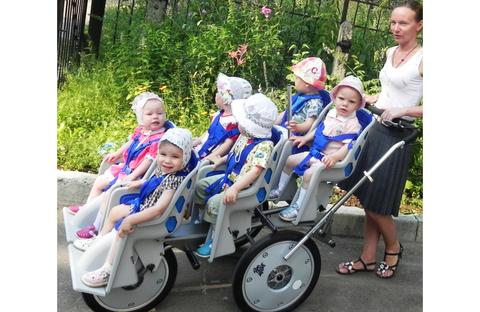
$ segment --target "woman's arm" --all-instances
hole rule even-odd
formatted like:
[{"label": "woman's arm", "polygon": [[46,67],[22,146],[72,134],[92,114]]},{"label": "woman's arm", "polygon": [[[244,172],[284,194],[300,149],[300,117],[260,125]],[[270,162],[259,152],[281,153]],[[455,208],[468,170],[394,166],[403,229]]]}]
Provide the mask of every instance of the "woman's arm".
[{"label": "woman's arm", "polygon": [[411,107],[399,108],[395,108],[385,109],[384,111],[380,117],[380,121],[385,120],[391,120],[405,116],[413,117],[418,118],[423,118],[423,106],[415,106]]}]

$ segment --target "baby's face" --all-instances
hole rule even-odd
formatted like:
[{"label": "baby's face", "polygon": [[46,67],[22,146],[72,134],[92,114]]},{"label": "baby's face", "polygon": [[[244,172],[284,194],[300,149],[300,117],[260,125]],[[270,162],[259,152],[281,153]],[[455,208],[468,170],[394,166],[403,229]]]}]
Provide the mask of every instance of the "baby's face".
[{"label": "baby's face", "polygon": [[183,150],[168,141],[162,141],[159,145],[158,150],[157,161],[157,165],[162,171],[165,174],[178,172],[182,168],[183,160]]},{"label": "baby's face", "polygon": [[160,101],[155,99],[151,99],[146,102],[143,108],[142,121],[144,130],[157,131],[163,127],[166,119],[164,107]]},{"label": "baby's face", "polygon": [[347,117],[351,115],[360,107],[361,103],[361,95],[355,89],[348,87],[340,87],[334,99],[335,108],[337,109],[337,116]]}]

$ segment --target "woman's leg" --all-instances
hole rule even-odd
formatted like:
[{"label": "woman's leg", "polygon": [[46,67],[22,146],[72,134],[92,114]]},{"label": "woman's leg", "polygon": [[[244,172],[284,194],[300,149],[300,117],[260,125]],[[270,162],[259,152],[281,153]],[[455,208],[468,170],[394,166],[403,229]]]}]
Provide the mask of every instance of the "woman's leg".
[{"label": "woman's leg", "polygon": [[[365,264],[371,264],[364,268],[362,261],[353,261],[352,268],[354,270],[375,270],[376,253],[379,241],[381,235],[376,222],[371,213],[365,210],[364,234],[364,242],[363,251],[360,258]],[[345,267],[345,262],[339,264],[337,271],[342,274],[347,274],[351,269]]]},{"label": "woman's leg", "polygon": [[[366,263],[373,263],[375,260],[378,246],[381,236],[385,243],[385,252],[392,253],[398,253],[400,250],[400,246],[397,240],[397,235],[395,223],[391,216],[385,216],[370,212],[365,210],[366,214],[365,218],[364,241],[364,245],[361,259]],[[398,260],[398,256],[387,256],[385,260],[389,266],[395,265]],[[362,262],[358,262],[353,265],[353,269],[363,269]],[[388,276],[392,274],[392,271],[387,271],[384,275]],[[338,268],[341,270],[345,268]]]},{"label": "woman's leg", "polygon": [[370,263],[375,262],[377,250],[381,234],[378,226],[377,221],[374,217],[375,214],[365,210],[366,215],[365,216],[364,240],[364,244],[363,251],[361,257],[366,263]]},{"label": "woman's leg", "polygon": [[[385,252],[387,253],[396,254],[400,252],[400,244],[397,239],[397,233],[396,229],[395,222],[391,216],[385,216],[376,214],[370,212],[369,214],[371,219],[373,219],[379,232],[383,239],[385,244]],[[399,255],[386,255],[384,260],[389,267],[396,265],[399,259]],[[393,270],[386,270],[382,275],[387,277],[393,275]],[[364,248],[368,247],[365,244]]]}]

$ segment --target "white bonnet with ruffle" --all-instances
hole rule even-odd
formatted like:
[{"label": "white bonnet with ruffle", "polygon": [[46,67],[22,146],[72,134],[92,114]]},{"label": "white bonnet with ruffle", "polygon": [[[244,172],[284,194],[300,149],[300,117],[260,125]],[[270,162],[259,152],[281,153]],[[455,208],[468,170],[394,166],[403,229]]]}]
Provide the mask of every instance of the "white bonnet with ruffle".
[{"label": "white bonnet with ruffle", "polygon": [[143,108],[148,100],[154,99],[159,100],[162,104],[163,106],[163,102],[162,100],[157,94],[150,92],[143,92],[134,99],[132,103],[132,107],[131,108],[136,115],[138,124],[143,126],[142,116],[143,114]]}]

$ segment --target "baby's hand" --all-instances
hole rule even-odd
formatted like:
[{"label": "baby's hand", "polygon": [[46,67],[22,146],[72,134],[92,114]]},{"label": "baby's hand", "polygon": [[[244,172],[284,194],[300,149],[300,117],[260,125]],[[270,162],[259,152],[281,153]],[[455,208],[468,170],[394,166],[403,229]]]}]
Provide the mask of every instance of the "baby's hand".
[{"label": "baby's hand", "polygon": [[227,188],[227,189],[225,192],[223,199],[223,203],[226,204],[231,203],[235,203],[239,192],[232,188]]},{"label": "baby's hand", "polygon": [[218,158],[218,155],[213,155],[211,154],[207,156],[202,159],[207,160],[213,163],[214,163],[214,160],[212,159]]},{"label": "baby's hand", "polygon": [[292,145],[294,146],[298,146],[299,148],[306,144],[305,140],[306,141],[304,136],[291,136],[288,140],[293,142]]},{"label": "baby's hand", "polygon": [[286,128],[291,131],[294,132],[298,132],[297,129],[298,123],[296,121],[292,120],[287,122],[286,123]]},{"label": "baby's hand", "polygon": [[195,140],[194,140],[192,144],[192,148],[194,148],[200,144],[201,144],[201,140],[197,140],[199,139]]},{"label": "baby's hand", "polygon": [[321,160],[324,164],[327,169],[329,169],[333,167],[336,164],[337,160],[335,158],[327,156],[324,156]]},{"label": "baby's hand", "polygon": [[107,154],[104,159],[106,162],[111,163],[115,161],[120,158],[120,154],[119,156],[117,152],[114,152]]},{"label": "baby's hand", "polygon": [[139,188],[143,185],[144,181],[145,180],[137,180],[139,181],[134,181],[126,185],[127,189],[134,189]]},{"label": "baby's hand", "polygon": [[132,175],[126,175],[128,176],[124,176],[124,178],[120,181],[128,182],[136,180]]},{"label": "baby's hand", "polygon": [[128,217],[126,217],[122,222],[118,230],[118,236],[121,238],[123,238],[124,234],[130,234],[134,231],[133,224],[130,223],[128,219]]},{"label": "baby's hand", "polygon": [[213,164],[213,166],[212,170],[215,170],[216,168],[224,163],[223,159],[224,158],[217,155],[217,157],[213,157],[209,159]]}]

